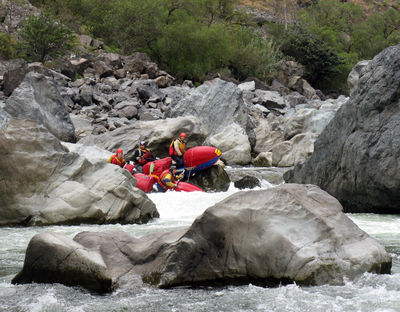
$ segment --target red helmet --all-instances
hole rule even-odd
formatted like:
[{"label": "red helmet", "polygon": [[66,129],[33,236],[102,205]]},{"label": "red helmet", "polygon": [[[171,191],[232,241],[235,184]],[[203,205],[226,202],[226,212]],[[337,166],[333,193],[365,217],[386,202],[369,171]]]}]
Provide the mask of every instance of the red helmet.
[{"label": "red helmet", "polygon": [[185,140],[187,136],[186,133],[182,132],[179,137],[182,138],[182,136]]},{"label": "red helmet", "polygon": [[117,155],[119,153],[123,153],[123,150],[121,149],[117,149],[116,151]]}]

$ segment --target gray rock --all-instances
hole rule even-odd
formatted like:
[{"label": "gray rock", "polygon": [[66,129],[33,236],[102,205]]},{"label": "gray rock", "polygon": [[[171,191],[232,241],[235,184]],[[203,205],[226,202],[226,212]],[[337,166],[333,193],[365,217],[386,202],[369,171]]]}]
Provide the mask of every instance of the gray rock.
[{"label": "gray rock", "polygon": [[207,192],[224,192],[228,190],[231,181],[228,175],[222,166],[214,165],[209,168],[197,172],[194,176],[190,177],[189,182],[199,187],[203,190]]},{"label": "gray rock", "polygon": [[221,150],[223,154],[222,158],[227,164],[232,165],[248,165],[251,161],[251,148],[248,136],[246,135],[245,130],[235,123],[233,123],[224,128],[218,133],[210,137],[208,137],[204,144],[214,146]]},{"label": "gray rock", "polygon": [[167,117],[172,117],[192,115],[198,118],[203,124],[208,134],[215,134],[219,132],[228,125],[235,123],[245,129],[247,122],[247,109],[242,98],[242,91],[234,84],[220,79],[216,79],[211,82],[211,85],[204,84],[194,89],[190,89],[185,97],[178,102],[172,102],[169,106],[167,113]]},{"label": "gray rock", "polygon": [[361,230],[344,214],[338,201],[327,193],[312,185],[286,184],[265,190],[239,192],[209,208],[186,230],[152,234],[136,239],[121,231],[81,232],[72,239],[51,234],[40,234],[32,239],[28,248],[23,269],[14,279],[13,283],[46,282],[59,282],[69,285],[80,285],[98,291],[110,291],[110,284],[115,288],[133,288],[146,285],[165,288],[186,285],[200,285],[253,284],[267,286],[295,282],[300,285],[342,285],[347,280],[358,278],[365,272],[380,273],[390,273],[391,258],[380,244]]},{"label": "gray rock", "polygon": [[79,104],[82,106],[91,106],[93,103],[93,87],[85,84],[86,85],[81,86],[81,87],[79,90],[79,95],[78,93],[79,100]]},{"label": "gray rock", "polygon": [[116,68],[120,68],[122,65],[122,60],[120,55],[116,53],[101,53],[98,58],[99,60],[104,62],[107,65]]},{"label": "gray rock", "polygon": [[100,135],[93,135],[81,139],[80,143],[87,145],[96,145],[102,148],[110,151],[114,151],[118,148],[122,148],[128,159],[133,156],[133,153],[142,139],[148,142],[148,146],[151,150],[152,154],[161,158],[169,156],[169,146],[172,139],[178,137],[180,132],[187,132],[188,138],[187,149],[202,144],[205,138],[206,134],[199,121],[195,118],[191,116],[189,117],[182,117],[171,119],[148,121],[138,121],[128,126]]},{"label": "gray rock", "polygon": [[238,85],[238,87],[242,92],[245,91],[255,91],[255,82],[253,81],[247,81],[249,82],[245,82]]},{"label": "gray rock", "polygon": [[143,121],[149,121],[163,119],[164,115],[160,110],[156,109],[152,109],[140,108],[138,114],[138,118]]},{"label": "gray rock", "polygon": [[315,142],[313,155],[304,165],[295,167],[293,171],[287,173],[285,180],[290,181],[316,184],[336,197],[342,204],[347,212],[357,212],[398,213],[400,198],[400,143],[399,135],[400,131],[400,101],[398,95],[400,80],[400,44],[384,50],[372,60],[362,72],[357,85],[349,101],[341,107],[332,120]]},{"label": "gray rock", "polygon": [[3,91],[6,96],[9,96],[19,85],[23,80],[24,79],[27,72],[27,68],[28,66],[26,62],[22,59],[18,59],[14,61],[7,63],[7,70],[4,72],[3,77]]},{"label": "gray rock", "polygon": [[239,180],[234,182],[234,186],[237,188],[242,189],[252,189],[256,187],[260,187],[261,185],[259,179],[253,176],[245,176]]},{"label": "gray rock", "polygon": [[102,61],[96,60],[98,61],[94,62],[93,67],[97,76],[101,78],[108,77],[113,75],[113,71],[112,67],[111,67]]},{"label": "gray rock", "polygon": [[[41,126],[32,121],[13,118],[0,130],[0,155],[9,155],[0,162],[0,204],[2,208],[0,212],[0,225],[40,225],[94,223],[98,224],[111,223],[143,223],[159,215],[154,205],[141,190],[134,187],[136,181],[129,172],[115,165],[109,164],[106,157],[102,162],[91,163],[87,158],[76,153],[70,152],[62,145],[58,139]],[[97,150],[90,153],[98,153]]]},{"label": "gray rock", "polygon": [[12,96],[8,98],[4,109],[13,117],[23,118],[36,121],[38,123],[45,126],[51,133],[61,140],[71,142],[75,142],[76,140],[74,127],[71,121],[63,99],[58,91],[54,81],[40,74],[34,72],[30,72],[26,76],[24,80],[18,88],[14,90]]},{"label": "gray rock", "polygon": [[253,161],[253,165],[259,167],[271,167],[272,165],[272,152],[261,152]]},{"label": "gray rock", "polygon": [[138,109],[134,106],[127,106],[118,111],[118,116],[121,118],[125,117],[126,118],[129,120],[137,116],[138,114]]},{"label": "gray rock", "polygon": [[352,68],[352,69],[347,79],[347,84],[349,88],[350,92],[350,96],[352,96],[358,83],[360,76],[365,68],[366,68],[370,61],[371,60],[364,60],[359,62]]},{"label": "gray rock", "polygon": [[[66,236],[56,233],[42,233],[34,236],[31,240],[27,248],[27,252],[30,256],[24,264],[24,269],[11,281],[15,284],[31,283],[33,281],[40,283],[62,283],[70,286],[79,285],[92,290],[100,292],[106,292],[111,290],[113,286],[111,276],[107,270],[107,266],[104,262],[102,257],[96,252],[89,250]],[[42,246],[46,246],[49,253],[55,255],[50,260],[48,256],[43,256],[43,250]],[[76,266],[77,262],[81,265]]]},{"label": "gray rock", "polygon": [[92,124],[91,119],[81,116],[78,116],[74,114],[70,114],[70,117],[75,129],[75,134],[78,140],[84,137],[93,133],[94,128]]}]

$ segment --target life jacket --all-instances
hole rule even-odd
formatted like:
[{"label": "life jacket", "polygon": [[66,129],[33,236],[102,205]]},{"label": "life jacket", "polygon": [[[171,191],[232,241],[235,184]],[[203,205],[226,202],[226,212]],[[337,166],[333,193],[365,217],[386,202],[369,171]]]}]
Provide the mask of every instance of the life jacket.
[{"label": "life jacket", "polygon": [[[171,145],[170,143],[169,154],[171,156],[176,156],[178,155],[176,151],[175,152],[174,142],[177,140],[172,140]],[[180,139],[176,139],[179,140],[179,149],[182,154],[182,156],[185,152],[186,144],[182,141]]]},{"label": "life jacket", "polygon": [[122,156],[122,160],[119,160],[116,155],[112,155],[109,159],[109,163],[115,164],[121,167],[122,168],[124,167],[126,163],[125,164],[125,160]]},{"label": "life jacket", "polygon": [[169,171],[169,169],[167,169],[163,171],[159,177],[157,183],[165,190],[167,190],[171,188],[165,182],[164,180],[168,174],[169,175],[171,176],[171,182],[174,183],[175,181],[174,177]]},{"label": "life jacket", "polygon": [[150,151],[146,149],[141,149],[139,148],[140,153],[141,151],[140,159],[138,160],[139,164],[143,166],[145,164],[150,161],[151,155]]}]

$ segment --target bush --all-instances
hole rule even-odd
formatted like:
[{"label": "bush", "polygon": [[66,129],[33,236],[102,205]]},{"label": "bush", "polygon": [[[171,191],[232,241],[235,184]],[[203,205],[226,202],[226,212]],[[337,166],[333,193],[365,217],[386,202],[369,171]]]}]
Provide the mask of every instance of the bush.
[{"label": "bush", "polygon": [[11,59],[17,57],[17,43],[15,39],[9,34],[4,33],[0,32],[0,59],[7,59],[5,60]]},{"label": "bush", "polygon": [[299,63],[303,64],[306,68],[305,78],[315,87],[324,89],[324,86],[326,86],[334,76],[340,73],[339,65],[345,64],[344,63],[340,56],[331,49],[322,41],[315,36],[309,33],[307,33],[299,29],[287,32],[281,48],[283,53],[296,59]]},{"label": "bush", "polygon": [[282,57],[281,53],[273,40],[263,38],[255,34],[247,28],[241,28],[232,32],[234,39],[231,49],[232,49],[231,56],[229,60],[229,66],[236,79],[243,80],[250,76],[256,77],[262,80],[267,81],[271,79],[276,68],[278,62]]},{"label": "bush", "polygon": [[32,15],[25,21],[23,29],[19,33],[23,41],[23,46],[26,52],[26,54],[29,60],[43,62],[48,59],[63,55],[75,46],[75,37],[72,33],[72,31],[57,21],[51,16],[47,14],[43,14],[37,17]]}]

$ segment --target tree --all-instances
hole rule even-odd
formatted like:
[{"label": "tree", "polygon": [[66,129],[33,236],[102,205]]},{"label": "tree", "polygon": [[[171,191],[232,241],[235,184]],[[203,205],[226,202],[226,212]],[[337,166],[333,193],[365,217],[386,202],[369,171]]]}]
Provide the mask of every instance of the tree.
[{"label": "tree", "polygon": [[284,21],[283,22],[285,30],[289,29],[288,28],[289,21],[293,21],[297,6],[297,2],[294,0],[268,0],[270,6],[271,5],[272,6],[274,10],[274,14]]},{"label": "tree", "polygon": [[285,55],[291,56],[306,67],[306,74],[305,78],[314,86],[322,89],[324,85],[330,79],[332,75],[337,74],[339,70],[338,66],[343,64],[343,59],[316,36],[301,29],[296,29],[295,31],[291,31],[286,33],[285,39],[282,43],[281,49]]},{"label": "tree", "polygon": [[19,33],[23,41],[23,45],[27,55],[30,60],[43,62],[48,59],[63,55],[74,47],[75,43],[75,37],[72,32],[72,31],[56,20],[51,16],[47,14],[43,14],[37,17],[33,16],[30,17],[25,21],[23,29]]}]

